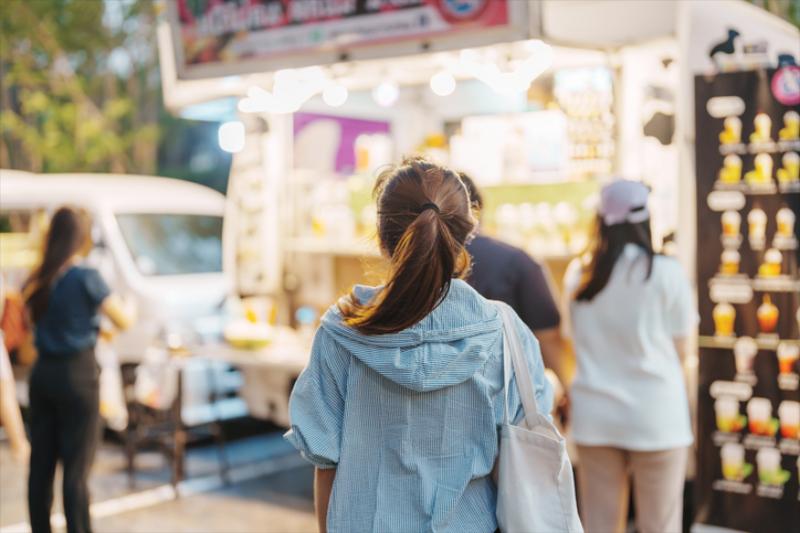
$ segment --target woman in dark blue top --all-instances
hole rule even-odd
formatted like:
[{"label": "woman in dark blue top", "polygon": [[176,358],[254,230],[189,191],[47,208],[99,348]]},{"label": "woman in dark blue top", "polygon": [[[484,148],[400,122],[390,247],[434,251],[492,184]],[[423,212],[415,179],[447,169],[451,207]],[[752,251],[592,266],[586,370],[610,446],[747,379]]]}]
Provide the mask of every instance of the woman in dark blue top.
[{"label": "woman in dark blue top", "polygon": [[23,291],[35,328],[35,341],[39,355],[30,378],[30,407],[31,451],[29,478],[29,512],[33,533],[49,533],[55,469],[59,459],[63,467],[63,505],[69,533],[91,532],[87,481],[99,428],[99,368],[95,360],[94,351],[100,327],[100,313],[107,315],[116,326],[124,330],[129,324],[130,318],[118,298],[113,296],[97,270],[79,265],[92,248],[90,216],[84,211],[63,206],[52,218],[41,263],[26,282]]}]

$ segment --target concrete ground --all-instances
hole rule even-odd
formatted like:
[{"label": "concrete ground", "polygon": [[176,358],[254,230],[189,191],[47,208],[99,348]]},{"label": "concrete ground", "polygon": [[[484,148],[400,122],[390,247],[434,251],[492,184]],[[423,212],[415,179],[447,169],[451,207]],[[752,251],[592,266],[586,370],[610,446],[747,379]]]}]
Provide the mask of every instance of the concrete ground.
[{"label": "concrete ground", "polygon": [[[123,533],[223,532],[228,533],[312,533],[316,531],[316,523],[313,515],[312,470],[276,432],[242,438],[229,443],[226,449],[230,464],[230,484],[225,485],[219,476],[215,449],[211,446],[198,446],[190,448],[187,459],[187,480],[179,484],[177,496],[169,484],[169,469],[165,460],[158,452],[145,452],[138,456],[135,488],[129,488],[121,446],[105,441],[98,451],[90,482],[93,523],[96,532]],[[12,461],[6,442],[0,442],[0,533],[30,531],[27,521],[26,492],[27,465],[20,465]],[[51,519],[57,531],[64,527],[59,492],[60,482],[56,480],[56,500]]]}]

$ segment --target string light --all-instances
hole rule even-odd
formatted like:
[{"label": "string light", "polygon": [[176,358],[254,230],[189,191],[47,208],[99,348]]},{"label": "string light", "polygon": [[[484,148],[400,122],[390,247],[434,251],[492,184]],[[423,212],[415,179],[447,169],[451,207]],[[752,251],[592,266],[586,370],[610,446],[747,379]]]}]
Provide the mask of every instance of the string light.
[{"label": "string light", "polygon": [[456,88],[456,81],[452,74],[446,71],[442,71],[433,75],[430,81],[430,88],[437,96],[447,96],[453,93]]},{"label": "string light", "polygon": [[329,83],[323,90],[322,97],[324,102],[331,107],[339,107],[346,102],[349,94],[346,87],[337,83]]},{"label": "string light", "polygon": [[514,62],[509,71],[501,71],[496,61],[490,60],[490,55],[497,52],[492,49],[487,50],[484,57],[476,50],[465,49],[460,53],[459,64],[467,74],[481,81],[500,94],[512,94],[525,92],[536,77],[540,75],[552,65],[553,59],[553,51],[551,47],[542,41],[528,41],[525,46],[526,51],[529,55],[526,59]]},{"label": "string light", "polygon": [[239,121],[230,121],[221,124],[218,130],[218,140],[220,148],[226,152],[235,153],[239,152],[244,149],[246,136],[245,127],[243,123]]},{"label": "string light", "polygon": [[399,96],[399,89],[396,83],[387,81],[380,84],[372,91],[373,98],[377,104],[383,107],[391,107],[397,100]]}]

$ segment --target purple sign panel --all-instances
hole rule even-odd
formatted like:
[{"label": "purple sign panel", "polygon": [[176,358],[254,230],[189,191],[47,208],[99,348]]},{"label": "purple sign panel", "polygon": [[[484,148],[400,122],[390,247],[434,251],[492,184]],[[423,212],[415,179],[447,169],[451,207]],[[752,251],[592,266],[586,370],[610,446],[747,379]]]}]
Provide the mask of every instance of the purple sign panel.
[{"label": "purple sign panel", "polygon": [[295,113],[293,120],[295,144],[295,166],[325,170],[344,175],[352,174],[356,169],[356,140],[360,135],[390,134],[390,125],[387,121],[359,119],[339,116],[309,113]]}]

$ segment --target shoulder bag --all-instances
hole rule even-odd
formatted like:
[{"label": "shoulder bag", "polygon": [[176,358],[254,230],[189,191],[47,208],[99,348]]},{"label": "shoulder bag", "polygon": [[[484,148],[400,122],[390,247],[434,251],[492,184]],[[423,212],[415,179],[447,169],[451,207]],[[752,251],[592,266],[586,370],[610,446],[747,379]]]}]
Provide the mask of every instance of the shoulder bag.
[{"label": "shoulder bag", "polygon": [[[582,533],[583,529],[578,515],[572,469],[566,449],[566,443],[546,414],[539,412],[534,391],[533,381],[515,328],[513,312],[508,306],[500,304],[498,308],[503,319],[504,397],[504,419],[502,424],[498,471],[498,498],[496,514],[500,530],[504,533]],[[508,401],[508,388],[513,375],[515,379],[525,416],[518,426],[509,422]]]}]

